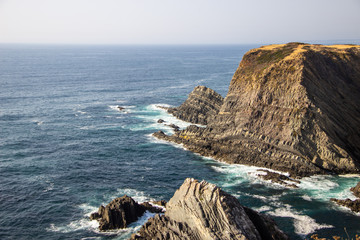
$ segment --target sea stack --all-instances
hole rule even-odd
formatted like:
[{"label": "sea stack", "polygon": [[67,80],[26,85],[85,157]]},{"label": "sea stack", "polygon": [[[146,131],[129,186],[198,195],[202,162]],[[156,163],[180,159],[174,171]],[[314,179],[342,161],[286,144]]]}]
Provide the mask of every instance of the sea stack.
[{"label": "sea stack", "polygon": [[[191,126],[170,136],[163,134],[155,133],[154,136],[170,141],[184,144],[189,150],[227,162],[244,164],[270,168],[290,173],[293,177],[300,177],[331,172],[336,173],[360,173],[360,45],[333,45],[329,46],[298,43],[287,43],[289,44],[271,45],[251,50],[245,54],[231,81],[228,93],[222,103],[220,108],[210,111],[199,112],[200,116],[206,115],[206,127]],[[186,118],[186,102],[180,107],[183,119],[195,123],[199,123],[193,115],[194,110]],[[198,97],[204,101],[197,101],[197,109],[207,109],[215,104]],[[194,97],[190,94],[189,99]],[[220,104],[220,99],[216,104]]]}]

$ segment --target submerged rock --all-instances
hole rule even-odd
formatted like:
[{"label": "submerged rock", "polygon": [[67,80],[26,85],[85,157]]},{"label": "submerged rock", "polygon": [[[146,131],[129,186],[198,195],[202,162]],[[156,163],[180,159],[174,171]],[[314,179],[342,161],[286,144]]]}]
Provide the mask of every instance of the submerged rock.
[{"label": "submerged rock", "polygon": [[228,93],[224,100],[205,87],[196,87],[189,97],[180,107],[167,109],[171,113],[183,120],[195,123],[207,124],[206,128],[191,126],[170,136],[159,134],[153,134],[165,140],[183,144],[186,148],[197,153],[230,163],[237,163],[269,168],[290,173],[292,177],[300,177],[331,172],[338,173],[360,173],[360,111],[355,110],[360,108],[360,45],[335,45],[331,46],[294,43],[289,44],[271,45],[251,50],[245,54],[231,81]]},{"label": "submerged rock", "polygon": [[182,186],[176,191],[174,195],[166,205],[166,214],[161,216],[157,215],[144,224],[138,233],[132,235],[131,239],[189,239],[193,240],[212,239],[220,239],[224,240],[231,239],[275,239],[273,240],[289,239],[276,225],[269,217],[242,206],[236,198],[228,194],[214,185],[204,181],[200,182],[193,179],[186,179]]}]

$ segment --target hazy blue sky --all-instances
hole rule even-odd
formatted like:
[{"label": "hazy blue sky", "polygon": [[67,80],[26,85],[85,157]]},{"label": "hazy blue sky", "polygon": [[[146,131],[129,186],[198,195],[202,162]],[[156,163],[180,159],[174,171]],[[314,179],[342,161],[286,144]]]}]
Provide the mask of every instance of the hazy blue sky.
[{"label": "hazy blue sky", "polygon": [[0,43],[54,43],[117,44],[231,44],[254,43],[277,43],[293,41],[302,41],[352,39],[360,40],[360,0],[190,0],[43,0],[0,0]]}]

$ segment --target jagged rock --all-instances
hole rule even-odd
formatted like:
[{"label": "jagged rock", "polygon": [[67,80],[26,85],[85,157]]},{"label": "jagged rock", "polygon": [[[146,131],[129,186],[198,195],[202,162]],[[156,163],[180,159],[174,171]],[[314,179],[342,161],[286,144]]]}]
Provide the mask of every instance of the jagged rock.
[{"label": "jagged rock", "polygon": [[[183,144],[186,148],[197,153],[230,163],[237,163],[269,168],[290,173],[292,177],[300,177],[331,172],[338,173],[360,173],[360,110],[360,78],[360,45],[335,45],[331,46],[291,43],[279,45],[271,45],[251,50],[245,54],[231,81],[228,93],[221,106],[206,116],[206,128],[191,126],[170,136],[159,134],[153,134],[165,140]],[[169,111],[181,119],[192,122],[200,122],[196,119],[204,119],[202,111],[185,111],[195,106],[206,106],[207,97],[201,97],[201,101],[196,102],[200,91],[196,88],[179,108]]]},{"label": "jagged rock", "polygon": [[174,129],[174,131],[179,131],[180,128],[178,128],[180,127],[172,123],[170,124],[165,124],[168,126]]},{"label": "jagged rock", "polygon": [[141,216],[142,216],[146,209],[142,206],[137,203],[130,197],[124,195],[123,197],[117,198],[111,201],[106,207],[100,206],[98,212],[91,214],[90,219],[99,221],[99,227],[100,231],[104,231],[112,229],[125,228],[127,227],[127,225],[137,220]]},{"label": "jagged rock", "polygon": [[121,111],[125,109],[124,107],[119,106],[117,107],[119,111]]},{"label": "jagged rock", "polygon": [[157,123],[163,123],[166,122],[162,119],[158,119]]},{"label": "jagged rock", "polygon": [[223,97],[219,94],[212,90],[204,86],[197,86],[189,95],[187,100],[180,106],[175,108],[167,108],[168,112],[172,114],[178,118],[182,120],[197,124],[201,124],[206,125],[214,115],[218,113],[223,102]]},{"label": "jagged rock", "polygon": [[168,203],[164,200],[160,200],[158,201],[153,201],[152,203],[159,206],[164,207],[166,207],[166,203]]},{"label": "jagged rock", "polygon": [[354,187],[353,186],[350,190],[354,193],[353,194],[359,198],[360,198],[360,182]]},{"label": "jagged rock", "polygon": [[338,204],[342,206],[344,206],[348,208],[354,212],[360,212],[360,199],[352,200],[348,198],[344,200],[337,199],[333,198],[330,199],[330,200],[337,203]]},{"label": "jagged rock", "polygon": [[166,205],[167,209],[164,216],[156,216],[143,225],[139,232],[133,235],[131,239],[189,239],[193,240],[212,239],[220,239],[224,240],[231,239],[275,239],[273,240],[289,239],[276,225],[270,218],[242,206],[236,198],[226,193],[214,185],[204,181],[200,182],[193,179],[186,179],[182,186],[176,191],[174,195]]},{"label": "jagged rock", "polygon": [[146,202],[139,204],[145,208],[143,209],[145,209],[150,212],[153,213],[163,213],[165,212],[164,208],[162,208],[155,206],[149,202]]}]

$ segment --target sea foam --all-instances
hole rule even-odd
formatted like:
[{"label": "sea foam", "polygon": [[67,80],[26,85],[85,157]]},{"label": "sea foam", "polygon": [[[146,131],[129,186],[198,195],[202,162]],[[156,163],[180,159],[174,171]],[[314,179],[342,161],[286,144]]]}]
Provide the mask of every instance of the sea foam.
[{"label": "sea foam", "polygon": [[293,220],[293,224],[295,229],[295,233],[302,236],[305,236],[316,231],[316,230],[326,228],[333,228],[334,226],[326,224],[321,224],[317,223],[314,219],[306,215],[303,215],[292,209],[290,205],[285,204],[284,207],[278,208],[273,211],[266,212],[270,215],[278,217],[283,217],[292,218]]}]

